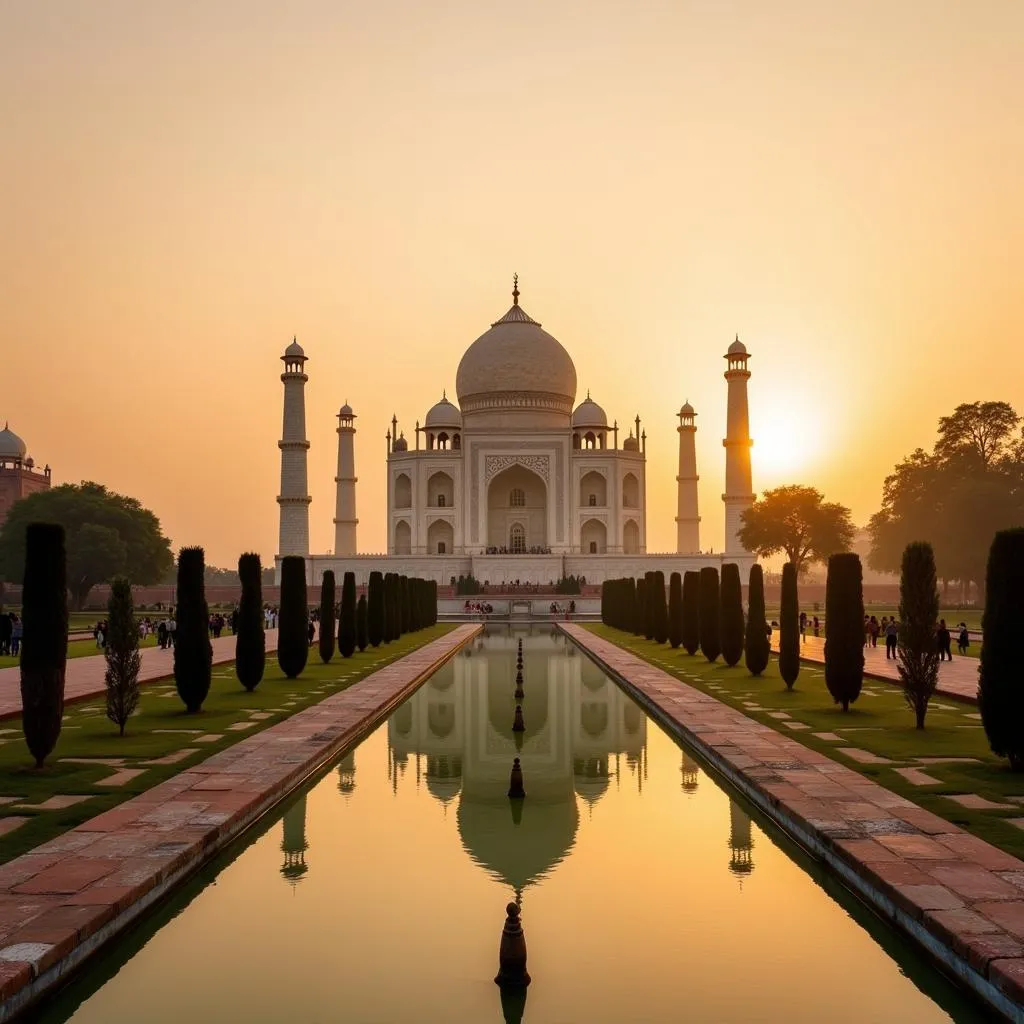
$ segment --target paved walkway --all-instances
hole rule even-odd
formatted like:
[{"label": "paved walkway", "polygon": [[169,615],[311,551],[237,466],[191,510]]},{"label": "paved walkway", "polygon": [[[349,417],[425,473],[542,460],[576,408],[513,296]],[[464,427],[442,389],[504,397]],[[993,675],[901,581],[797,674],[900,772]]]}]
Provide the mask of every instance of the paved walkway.
[{"label": "paved walkway", "polygon": [[[953,662],[940,662],[937,692],[941,695],[973,703],[977,702],[978,675],[979,659],[975,657],[954,656]],[[884,642],[875,647],[865,648],[865,675],[899,685],[897,662],[891,659],[886,660]],[[824,638],[808,635],[801,645],[801,658],[809,661],[824,663]],[[777,629],[772,632],[771,646],[773,651],[778,651],[779,633]]]},{"label": "paved walkway", "polygon": [[[105,658],[99,654],[67,660],[65,688],[65,703],[72,703],[105,693]],[[22,707],[20,688],[20,666],[0,669],[0,720],[21,715]],[[141,684],[173,675],[173,649],[163,650],[157,647],[141,649],[142,666],[139,678]],[[235,659],[235,638],[234,634],[211,640],[214,665]],[[276,650],[278,633],[275,629],[266,631],[266,649],[268,653]]]},{"label": "paved walkway", "polygon": [[109,811],[7,863],[0,867],[0,1022],[6,1021],[53,986],[164,894],[230,842],[319,767],[381,721],[414,688],[483,627],[465,624],[285,721],[248,738]]},{"label": "paved walkway", "polygon": [[564,631],[626,683],[637,698],[672,732],[688,742],[755,804],[834,870],[856,892],[971,986],[987,1003],[1012,1020],[1024,1021],[1024,863],[820,753],[685,684],[655,666],[573,624],[563,624]]}]

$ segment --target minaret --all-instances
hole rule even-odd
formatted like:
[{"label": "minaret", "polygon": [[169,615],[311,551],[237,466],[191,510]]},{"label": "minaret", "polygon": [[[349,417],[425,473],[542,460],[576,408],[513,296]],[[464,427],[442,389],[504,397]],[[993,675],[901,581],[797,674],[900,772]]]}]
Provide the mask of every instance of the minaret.
[{"label": "minaret", "polygon": [[336,487],[335,540],[334,551],[335,556],[354,556],[357,552],[356,530],[358,521],[356,517],[356,481],[354,462],[354,412],[347,402],[341,408],[338,415],[339,425],[337,432],[339,436]]},{"label": "minaret", "polygon": [[747,387],[750,374],[747,368],[748,352],[737,336],[726,355],[728,368],[724,376],[728,384],[727,435],[723,442],[726,450],[725,492],[722,497],[725,504],[725,543],[724,550],[726,555],[741,555],[747,553],[736,536],[742,525],[741,514],[755,501],[752,485],[750,450],[753,442],[750,438]]},{"label": "minaret", "polygon": [[309,556],[309,505],[312,499],[308,493],[307,472],[307,455],[310,445],[306,438],[305,421],[304,388],[308,378],[304,371],[305,354],[294,338],[282,357],[286,371],[280,376],[284,386],[284,405],[282,439],[278,442],[281,453],[281,480],[280,493],[277,498],[280,508],[279,556],[294,555]]},{"label": "minaret", "polygon": [[750,874],[754,867],[752,859],[753,838],[751,832],[751,820],[738,804],[730,799],[730,827],[729,846],[731,851],[729,869],[733,874],[741,878],[745,875]]},{"label": "minaret", "polygon": [[679,436],[679,456],[677,482],[677,554],[695,553],[699,551],[698,479],[695,449],[695,411],[687,401],[678,414],[680,424],[677,429]]},{"label": "minaret", "polygon": [[305,854],[309,847],[305,834],[306,820],[306,796],[304,793],[284,814],[282,819],[283,831],[281,850],[284,855],[284,860],[280,872],[293,886],[299,882],[308,870],[305,860]]}]

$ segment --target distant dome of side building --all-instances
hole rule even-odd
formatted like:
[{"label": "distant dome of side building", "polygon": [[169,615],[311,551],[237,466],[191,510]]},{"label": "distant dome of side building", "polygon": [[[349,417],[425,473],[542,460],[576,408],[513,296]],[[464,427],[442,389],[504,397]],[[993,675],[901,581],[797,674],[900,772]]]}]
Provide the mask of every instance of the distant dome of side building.
[{"label": "distant dome of side building", "polygon": [[27,446],[23,439],[9,428],[9,424],[5,423],[5,427],[0,432],[0,526],[5,521],[12,505],[28,495],[50,487],[51,479],[51,467],[47,464],[41,471],[36,469],[35,461],[27,453]]}]

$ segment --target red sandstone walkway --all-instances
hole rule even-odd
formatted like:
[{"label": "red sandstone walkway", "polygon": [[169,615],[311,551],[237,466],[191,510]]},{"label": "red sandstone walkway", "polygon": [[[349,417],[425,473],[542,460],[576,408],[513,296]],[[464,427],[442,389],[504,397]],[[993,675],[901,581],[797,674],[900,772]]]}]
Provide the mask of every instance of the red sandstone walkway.
[{"label": "red sandstone walkway", "polygon": [[[105,690],[105,659],[99,655],[68,659],[66,673],[65,702],[70,703],[103,694]],[[22,708],[20,689],[20,667],[0,668],[0,720],[20,715]],[[173,675],[173,649],[146,648],[141,650],[142,662],[139,681],[143,683]],[[233,661],[235,656],[235,635],[229,635],[211,640],[214,664]],[[266,631],[266,648],[268,652],[276,651],[277,629]]]},{"label": "red sandstone walkway", "polygon": [[[941,695],[973,703],[977,701],[979,659],[975,657],[954,656],[953,662],[940,662],[937,692]],[[876,647],[865,648],[865,675],[899,685],[899,679],[896,661],[885,657],[885,645],[881,643]],[[824,663],[824,637],[807,636],[801,646],[801,658],[813,662]],[[772,650],[778,652],[779,630],[773,630],[771,642]]]},{"label": "red sandstone walkway", "polygon": [[159,785],[0,867],[0,1022],[7,1021],[128,924],[169,889],[215,854],[320,766],[381,721],[415,687],[483,627],[467,623],[281,723],[249,737]]},{"label": "red sandstone walkway", "polygon": [[629,685],[636,697],[670,730],[698,749],[729,781],[835,871],[855,891],[947,965],[991,1005],[1012,1020],[1024,1021],[1024,863],[844,766],[682,682],[653,665],[578,626],[563,623],[565,632]]}]

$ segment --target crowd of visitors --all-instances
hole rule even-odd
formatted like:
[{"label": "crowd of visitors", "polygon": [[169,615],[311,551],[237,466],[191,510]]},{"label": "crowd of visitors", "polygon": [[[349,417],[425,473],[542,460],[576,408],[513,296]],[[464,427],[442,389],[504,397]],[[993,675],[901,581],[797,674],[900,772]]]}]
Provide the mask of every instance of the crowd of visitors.
[{"label": "crowd of visitors", "polygon": [[518,549],[514,549],[504,546],[491,546],[486,548],[486,554],[491,555],[547,555],[552,553],[550,547],[544,546],[536,546],[528,548]]}]

